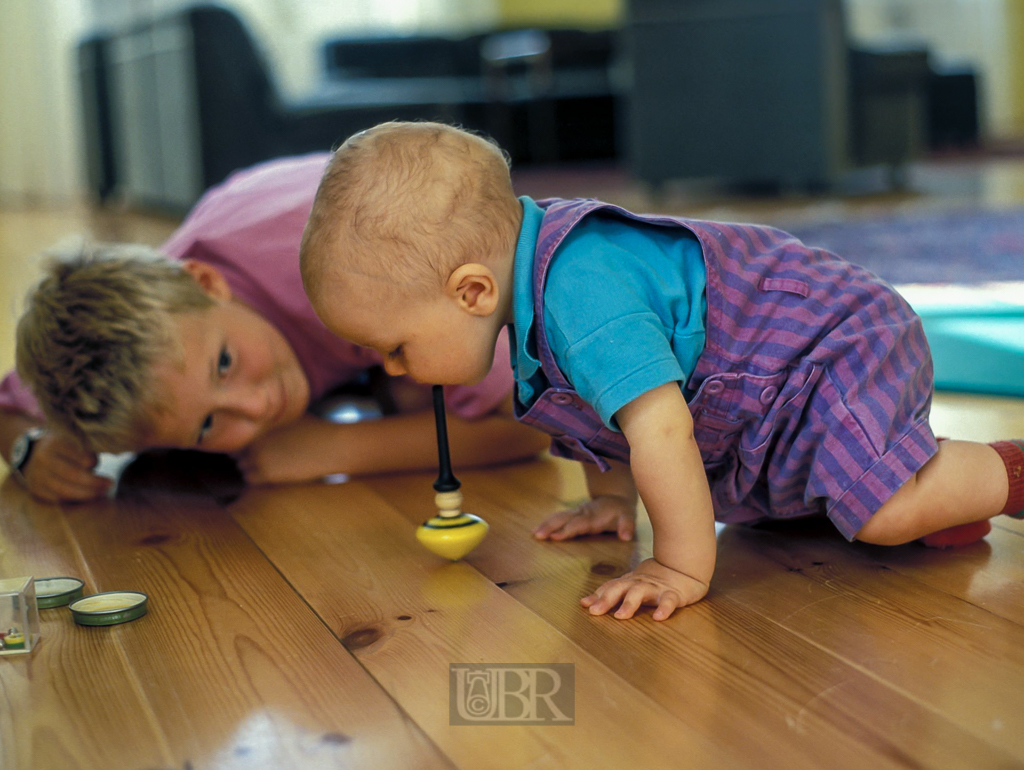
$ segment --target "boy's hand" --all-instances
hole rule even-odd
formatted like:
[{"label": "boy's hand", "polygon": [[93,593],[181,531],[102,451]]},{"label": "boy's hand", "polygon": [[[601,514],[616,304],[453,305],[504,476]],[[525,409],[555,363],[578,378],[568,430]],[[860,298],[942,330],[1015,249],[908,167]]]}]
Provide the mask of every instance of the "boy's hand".
[{"label": "boy's hand", "polygon": [[640,563],[635,570],[603,584],[592,594],[581,599],[581,603],[593,615],[604,614],[616,606],[620,605],[613,617],[620,619],[630,619],[641,605],[657,605],[652,618],[658,621],[667,619],[675,609],[695,603],[704,597],[708,590],[708,585],[685,574],[662,565],[652,557]]},{"label": "boy's hand", "polygon": [[45,502],[83,502],[102,498],[108,493],[113,483],[111,479],[94,475],[92,471],[97,462],[97,455],[84,449],[71,437],[51,430],[41,437],[35,445],[23,472],[26,487],[33,496]]},{"label": "boy's hand", "polygon": [[316,445],[309,440],[305,423],[309,422],[306,416],[300,421],[279,428],[260,437],[233,455],[247,485],[263,485],[305,482],[317,477],[315,462],[318,453]]},{"label": "boy's hand", "polygon": [[536,539],[548,539],[559,541],[580,536],[610,532],[616,533],[621,541],[633,540],[636,526],[636,504],[619,495],[603,495],[584,503],[573,509],[559,512],[549,517],[532,531]]}]

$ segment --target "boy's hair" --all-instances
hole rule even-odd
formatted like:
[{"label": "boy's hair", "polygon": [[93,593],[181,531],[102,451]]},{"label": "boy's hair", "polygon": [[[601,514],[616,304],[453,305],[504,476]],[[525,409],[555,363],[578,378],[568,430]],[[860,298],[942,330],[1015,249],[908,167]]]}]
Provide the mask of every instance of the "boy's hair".
[{"label": "boy's hair", "polygon": [[161,389],[151,380],[154,362],[181,353],[171,314],[206,309],[214,303],[179,263],[144,245],[83,244],[50,253],[44,276],[30,294],[17,327],[17,370],[25,382],[31,387],[48,422],[71,433],[92,450],[117,452],[142,449],[150,418],[161,402]]},{"label": "boy's hair", "polygon": [[442,287],[453,270],[465,262],[486,262],[497,254],[514,250],[522,211],[511,184],[508,155],[488,139],[445,124],[425,122],[388,122],[355,134],[334,152],[323,175],[301,243],[302,278],[308,295],[315,298],[328,277],[349,272],[380,278],[413,294],[423,294]]}]

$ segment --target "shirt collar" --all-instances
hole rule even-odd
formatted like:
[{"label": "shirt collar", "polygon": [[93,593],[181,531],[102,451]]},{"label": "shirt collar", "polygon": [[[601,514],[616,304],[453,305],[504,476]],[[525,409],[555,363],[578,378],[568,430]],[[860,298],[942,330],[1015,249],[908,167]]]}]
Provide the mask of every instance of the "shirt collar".
[{"label": "shirt collar", "polygon": [[519,200],[523,208],[523,218],[515,252],[514,273],[513,310],[515,344],[512,354],[512,364],[519,382],[529,380],[541,366],[536,355],[531,333],[534,320],[534,258],[544,212],[529,196],[520,196]]}]

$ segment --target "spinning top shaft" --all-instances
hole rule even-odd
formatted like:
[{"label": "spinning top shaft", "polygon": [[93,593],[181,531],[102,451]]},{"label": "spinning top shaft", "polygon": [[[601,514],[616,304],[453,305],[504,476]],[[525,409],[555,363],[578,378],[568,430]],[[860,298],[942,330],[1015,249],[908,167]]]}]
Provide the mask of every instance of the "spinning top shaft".
[{"label": "spinning top shaft", "polygon": [[427,548],[437,554],[453,560],[458,560],[475,548],[487,533],[488,525],[479,517],[461,512],[462,495],[460,482],[453,474],[451,466],[442,386],[436,384],[433,388],[433,400],[435,415],[439,462],[439,477],[433,486],[436,492],[435,503],[438,508],[438,515],[425,522],[417,530],[417,539]]},{"label": "spinning top shaft", "polygon": [[432,391],[439,459],[439,475],[433,486],[438,493],[454,491],[460,489],[461,485],[458,479],[454,476],[451,465],[448,441],[443,389],[442,385],[433,385]]}]

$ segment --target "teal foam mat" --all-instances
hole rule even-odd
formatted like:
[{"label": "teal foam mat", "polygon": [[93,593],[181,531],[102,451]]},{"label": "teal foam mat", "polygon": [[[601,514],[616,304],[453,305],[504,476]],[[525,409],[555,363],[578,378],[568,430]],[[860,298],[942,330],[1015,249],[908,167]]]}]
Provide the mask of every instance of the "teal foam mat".
[{"label": "teal foam mat", "polygon": [[918,308],[933,355],[936,389],[1024,397],[1024,307],[981,307],[968,305],[949,307],[930,306]]}]

